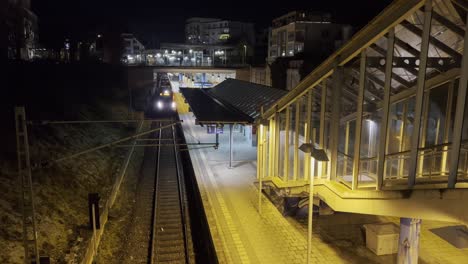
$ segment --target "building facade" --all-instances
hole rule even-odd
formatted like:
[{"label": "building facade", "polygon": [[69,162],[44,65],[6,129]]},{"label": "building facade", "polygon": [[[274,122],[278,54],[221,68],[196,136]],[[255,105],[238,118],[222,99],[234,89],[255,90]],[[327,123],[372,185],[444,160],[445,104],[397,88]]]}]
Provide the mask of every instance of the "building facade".
[{"label": "building facade", "polygon": [[185,35],[186,43],[193,44],[209,44],[214,45],[241,42],[251,45],[253,45],[255,41],[255,33],[253,24],[236,21],[231,21],[214,18],[204,18],[195,17],[187,19],[185,29]]},{"label": "building facade", "polygon": [[122,47],[122,59],[124,63],[129,64],[136,64],[143,63],[144,61],[143,55],[145,48],[144,46],[133,34],[129,33],[123,33],[122,35],[121,33]]},{"label": "building facade", "polygon": [[230,45],[189,44],[173,43],[161,43],[160,49],[152,50],[146,50],[143,54],[147,65],[172,66],[197,67],[211,67],[215,66],[224,67],[244,66],[244,53],[248,50],[240,49],[236,46]]},{"label": "building facade", "polygon": [[38,38],[38,20],[36,15],[31,10],[31,0],[5,0],[0,2],[0,47],[1,57],[9,59],[17,59],[28,60],[32,59],[34,55],[34,51]]},{"label": "building facade", "polygon": [[293,11],[272,21],[272,29],[269,44],[269,49],[268,58],[271,61],[278,57],[289,57],[299,53],[316,54],[321,54],[326,53],[327,55],[332,52],[351,36],[351,26],[333,23],[331,15],[327,13],[316,13],[308,11]]}]

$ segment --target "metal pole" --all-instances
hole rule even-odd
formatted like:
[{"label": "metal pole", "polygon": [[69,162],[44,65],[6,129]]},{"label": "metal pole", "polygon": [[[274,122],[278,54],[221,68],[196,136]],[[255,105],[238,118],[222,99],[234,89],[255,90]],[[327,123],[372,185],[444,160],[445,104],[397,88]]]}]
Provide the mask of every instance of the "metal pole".
[{"label": "metal pole", "polygon": [[[456,109],[456,113],[454,119],[453,140],[451,154],[450,152],[449,169],[448,188],[455,188],[457,180],[459,161],[460,150],[461,146],[463,123],[465,109],[466,103],[467,85],[468,79],[468,29],[465,33],[464,42],[464,50],[462,59],[461,74],[458,91]],[[467,20],[468,22],[468,15]]]},{"label": "metal pole", "polygon": [[431,32],[432,0],[427,0],[425,4],[424,19],[421,47],[419,71],[418,72],[417,85],[414,115],[413,136],[411,140],[411,149],[409,162],[408,181],[408,188],[412,188],[416,182],[417,164],[419,151],[418,150],[420,139],[420,131],[423,108],[423,102],[426,77],[427,60],[429,47],[429,43]]},{"label": "metal pole", "polygon": [[25,121],[28,123],[26,124],[34,125],[38,125],[59,124],[79,124],[98,123],[128,123],[149,122],[158,122],[163,121],[172,122],[172,120],[170,119],[130,119],[126,120],[124,119],[122,120],[31,120]]},{"label": "metal pole", "polygon": [[290,121],[291,111],[290,113],[291,106],[286,107],[286,120],[285,129],[284,134],[285,132],[284,149],[284,165],[283,169],[284,169],[283,173],[284,181],[288,181],[289,179],[289,162],[290,156],[289,158],[290,140]]},{"label": "metal pole", "polygon": [[385,74],[384,95],[382,111],[381,127],[380,132],[380,143],[378,151],[378,164],[376,190],[380,190],[382,186],[384,178],[385,170],[385,159],[387,140],[388,125],[390,106],[390,97],[392,76],[392,72],[394,52],[395,31],[393,27],[388,31],[387,46],[387,51],[385,63]]},{"label": "metal pole", "polygon": [[359,89],[358,96],[357,115],[355,133],[353,161],[352,182],[351,186],[353,191],[358,188],[358,181],[360,162],[361,135],[362,133],[362,121],[364,96],[366,80],[366,48],[361,53],[360,64],[360,68]]},{"label": "metal pole", "polygon": [[331,107],[332,108],[330,128],[331,132],[330,139],[331,159],[330,166],[330,180],[336,180],[337,172],[337,167],[339,139],[339,127],[340,123],[341,103],[341,93],[344,82],[344,66],[338,66],[334,68],[332,84],[332,101],[333,103]]},{"label": "metal pole", "polygon": [[259,136],[259,145],[258,158],[257,156],[258,163],[257,165],[259,174],[258,175],[259,179],[258,200],[258,211],[260,215],[261,213],[261,204],[262,192],[263,168],[264,170],[263,161],[263,145],[264,135],[263,133],[264,127],[261,123],[260,127]]},{"label": "metal pole", "polygon": [[310,264],[311,262],[311,254],[312,239],[313,217],[313,201],[314,181],[314,176],[313,174],[315,161],[314,157],[310,159],[311,165],[311,170],[309,184],[309,197],[308,218],[308,234],[307,255],[307,263]]},{"label": "metal pole", "polygon": [[[312,124],[311,120],[312,114],[312,104],[313,90],[310,90],[307,95],[307,105],[305,123],[304,127],[305,143],[311,143],[310,141],[310,137],[311,133],[310,132],[312,128]],[[309,161],[310,157],[310,153],[304,153],[304,164],[303,179],[306,180],[309,175],[310,171],[310,163]],[[320,173],[319,176],[321,176]]]},{"label": "metal pole", "polygon": [[97,254],[97,244],[96,227],[96,218],[95,205],[93,202],[92,207],[92,216],[93,234],[93,246],[94,254],[92,255],[96,256]]},{"label": "metal pole", "polygon": [[229,149],[230,153],[229,158],[229,168],[231,169],[233,168],[232,165],[233,149],[232,151],[233,139],[233,124],[230,124],[230,134],[229,132],[230,140],[230,145]]},{"label": "metal pole", "polygon": [[[320,115],[319,142],[319,146],[321,149],[325,149],[325,133],[326,105],[327,93],[326,78],[322,83],[321,98],[320,111]],[[320,162],[318,176],[323,177],[323,174],[326,168],[324,164]],[[330,178],[330,174],[328,173],[327,179],[329,180]],[[328,172],[330,171],[329,169]]]},{"label": "metal pole", "polygon": [[294,146],[294,156],[293,167],[294,165],[293,172],[293,180],[296,181],[298,177],[299,171],[299,129],[300,109],[301,107],[300,100],[297,100],[296,105],[295,119]]},{"label": "metal pole", "polygon": [[15,107],[15,119],[18,167],[18,176],[21,189],[20,206],[22,210],[23,238],[24,253],[25,251],[24,262],[27,264],[34,260],[39,263],[40,258],[39,256],[35,212],[34,194],[32,184],[32,178],[28,134],[24,107]]}]

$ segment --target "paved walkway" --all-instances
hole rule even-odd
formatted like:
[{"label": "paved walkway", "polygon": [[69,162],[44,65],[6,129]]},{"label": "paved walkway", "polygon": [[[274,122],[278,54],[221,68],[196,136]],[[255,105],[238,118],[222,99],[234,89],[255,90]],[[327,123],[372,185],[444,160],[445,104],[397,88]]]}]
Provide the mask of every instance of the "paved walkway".
[{"label": "paved walkway", "polygon": [[[262,208],[262,215],[258,214],[257,207],[258,195],[256,187],[252,184],[256,177],[256,149],[250,146],[248,138],[241,133],[234,133],[234,169],[228,169],[229,147],[229,128],[225,127],[224,134],[220,135],[220,147],[217,151],[212,148],[199,148],[190,150],[191,157],[211,231],[220,263],[306,263],[306,243],[307,227],[306,220],[298,221],[292,218],[283,216],[267,198],[263,195]],[[313,263],[396,263],[395,255],[377,256],[365,247],[361,230],[362,223],[397,222],[399,219],[365,215],[336,213],[330,216],[321,216],[314,220],[313,253]],[[459,250],[432,233],[427,229],[444,224],[431,222],[425,226],[423,221],[423,232],[421,242],[421,254],[420,263],[468,263],[468,250]],[[205,127],[195,126],[192,112],[180,115],[183,120],[183,128],[187,142],[215,142],[215,135],[208,135]],[[450,256],[454,257],[453,262]]]}]

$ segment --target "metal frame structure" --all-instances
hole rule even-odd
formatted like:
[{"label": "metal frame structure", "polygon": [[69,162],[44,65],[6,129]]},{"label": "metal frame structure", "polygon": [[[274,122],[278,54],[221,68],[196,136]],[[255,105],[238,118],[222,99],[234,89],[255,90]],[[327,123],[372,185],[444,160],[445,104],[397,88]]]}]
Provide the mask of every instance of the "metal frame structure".
[{"label": "metal frame structure", "polygon": [[[265,127],[268,138],[261,138],[264,143],[258,150],[259,157],[268,156],[268,166],[258,166],[258,177],[272,178],[286,186],[296,186],[307,181],[309,174],[313,174],[316,178],[343,183],[352,190],[362,189],[389,190],[413,189],[420,185],[426,188],[443,185],[447,188],[457,188],[457,183],[468,181],[468,130],[464,128],[466,103],[468,71],[468,45],[467,20],[454,10],[460,9],[458,2],[450,0],[396,0],[348,42],[314,70],[295,88],[264,112],[260,118],[269,121],[269,126]],[[297,148],[299,142],[316,143],[314,131],[317,135],[318,147],[325,149],[330,158],[330,163],[313,165],[316,169],[312,170],[308,154],[298,155]],[[294,147],[294,154],[290,153],[290,136]],[[292,175],[289,169],[293,165]]]}]

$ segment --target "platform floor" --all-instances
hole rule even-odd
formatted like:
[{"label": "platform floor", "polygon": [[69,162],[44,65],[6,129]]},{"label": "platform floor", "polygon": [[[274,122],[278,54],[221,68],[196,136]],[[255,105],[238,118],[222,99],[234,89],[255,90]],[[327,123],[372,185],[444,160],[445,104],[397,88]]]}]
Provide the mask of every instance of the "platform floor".
[{"label": "platform floor", "polygon": [[[218,257],[220,263],[306,263],[307,233],[307,220],[300,220],[290,217],[284,217],[276,208],[273,203],[264,196],[262,198],[262,215],[258,215],[257,206],[258,192],[253,183],[256,177],[256,148],[251,147],[248,138],[241,133],[234,133],[234,169],[228,169],[229,149],[229,128],[225,127],[224,134],[220,135],[220,149],[191,147],[190,153]],[[365,247],[361,225],[369,223],[392,222],[398,223],[399,219],[367,215],[336,213],[333,215],[314,218],[314,229],[312,253],[314,263],[396,263],[396,255],[377,256]],[[448,223],[423,222],[420,257],[419,263],[468,263],[468,250],[456,248],[428,230],[433,227],[446,226]],[[180,114],[187,142],[215,142],[215,135],[208,135],[205,127],[195,126],[192,113]]]}]

